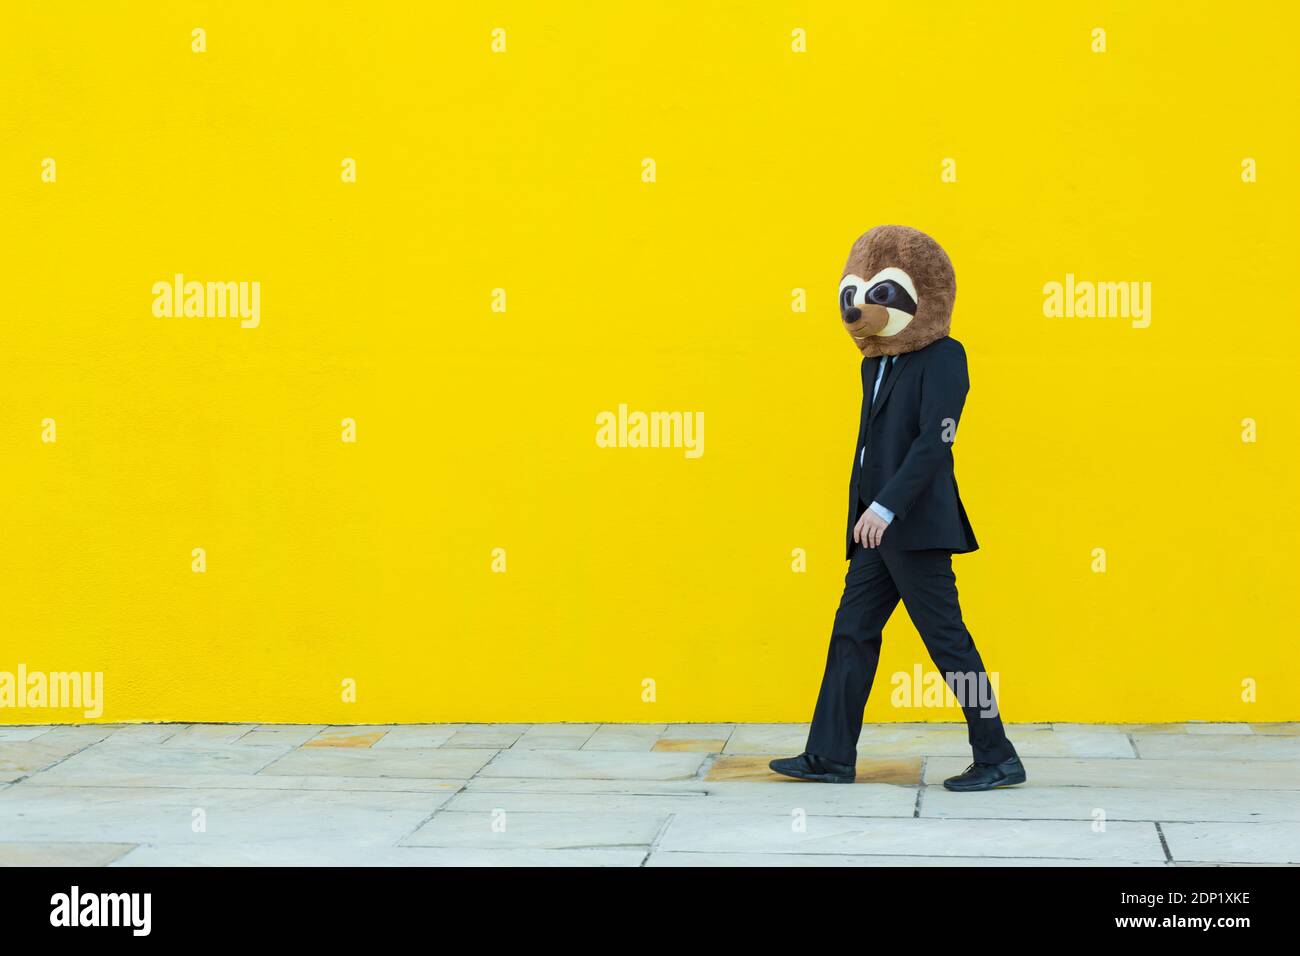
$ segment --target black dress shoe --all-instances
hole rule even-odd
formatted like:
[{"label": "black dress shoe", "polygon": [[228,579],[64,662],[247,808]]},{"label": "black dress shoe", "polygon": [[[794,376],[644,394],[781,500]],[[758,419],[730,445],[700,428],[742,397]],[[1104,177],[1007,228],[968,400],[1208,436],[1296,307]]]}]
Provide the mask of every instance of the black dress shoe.
[{"label": "black dress shoe", "polygon": [[769,762],[770,769],[783,775],[802,780],[830,783],[853,783],[855,779],[855,766],[848,764],[841,764],[805,752],[797,757],[775,759]]},{"label": "black dress shoe", "polygon": [[961,774],[944,780],[944,787],[950,791],[963,792],[977,792],[1017,785],[1025,782],[1028,777],[1018,755],[1014,754],[1001,763],[973,763]]}]

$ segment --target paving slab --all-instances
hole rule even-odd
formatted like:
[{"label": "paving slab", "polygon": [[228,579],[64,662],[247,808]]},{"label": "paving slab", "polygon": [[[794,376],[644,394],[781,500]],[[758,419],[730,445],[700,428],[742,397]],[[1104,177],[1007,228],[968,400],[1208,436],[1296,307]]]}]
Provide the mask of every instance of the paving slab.
[{"label": "paving slab", "polygon": [[1056,731],[1066,730],[1075,732],[1124,734],[1133,733],[1162,734],[1187,734],[1187,723],[1141,724],[1089,724],[1065,722],[1058,722],[1050,725]]},{"label": "paving slab", "polygon": [[[1034,729],[1017,731],[1009,730],[1007,735],[1023,758],[1043,756],[1063,757],[1068,756],[1090,757],[1135,758],[1135,751],[1125,735],[1086,733],[1068,730]],[[865,728],[858,742],[858,755],[879,756],[910,755],[958,756],[971,757],[971,750],[967,731],[964,725],[959,728],[916,730],[896,730],[880,727]]]},{"label": "paving slab", "polygon": [[255,724],[193,724],[180,729],[167,739],[166,744],[182,747],[192,745],[199,742],[234,743],[259,726]]},{"label": "paving slab", "polygon": [[9,741],[28,741],[40,736],[52,729],[47,726],[0,726],[0,742]]},{"label": "paving slab", "polygon": [[494,749],[507,749],[515,745],[520,736],[520,732],[504,731],[497,733],[479,730],[471,731],[457,731],[440,746],[447,748]]},{"label": "paving slab", "polygon": [[1300,823],[1258,823],[1247,826],[1229,823],[1172,823],[1160,825],[1174,862],[1300,864]]},{"label": "paving slab", "polygon": [[589,737],[599,729],[601,725],[593,723],[586,724],[572,723],[549,723],[531,725],[523,734],[524,736],[539,735],[548,737],[569,736]]},{"label": "paving slab", "polygon": [[479,772],[481,777],[533,777],[654,780],[688,779],[694,777],[706,759],[705,755],[688,753],[635,753],[584,751],[525,750],[511,749],[501,752]]},{"label": "paving slab", "polygon": [[82,750],[41,774],[39,782],[52,784],[69,778],[87,781],[124,774],[145,774],[156,775],[249,774],[256,773],[281,756],[290,752],[289,745],[251,747],[214,743],[196,747],[173,746],[168,742],[132,745],[104,742]]},{"label": "paving slab", "polygon": [[791,780],[778,786],[765,782],[706,782],[707,801],[704,805],[690,804],[689,812],[708,812],[715,808],[720,812],[776,812],[788,814],[795,810],[825,815],[909,817],[915,813],[917,787],[887,783],[858,783],[852,786],[829,785]]},{"label": "paving slab", "polygon": [[648,848],[667,820],[667,814],[615,813],[600,814],[555,812],[537,813],[505,810],[504,814],[493,811],[473,812],[438,812],[401,844],[406,846],[466,847],[484,849],[515,849]]},{"label": "paving slab", "polygon": [[1115,725],[1122,733],[1161,734],[1182,735],[1187,733],[1187,723],[1160,723],[1156,724],[1146,723],[1123,724]]},{"label": "paving slab", "polygon": [[161,748],[194,751],[204,750],[221,752],[235,748],[283,752],[301,745],[301,742],[289,736],[278,737],[258,734],[255,730],[231,739],[191,737],[181,741],[175,735],[168,737],[161,736],[151,740],[135,740],[115,734],[96,744],[94,748],[133,748],[143,743]]},{"label": "paving slab", "polygon": [[[865,725],[858,741],[859,756],[970,756],[971,752],[965,724],[885,724]],[[1021,756],[1085,756],[1128,758],[1136,755],[1126,736],[1117,733],[1099,734],[1066,730],[1058,733],[1049,725],[1023,725],[1006,729]],[[723,752],[727,754],[773,754],[792,756],[802,752],[806,744],[808,725],[794,725],[739,725],[729,739]]]},{"label": "paving slab", "polygon": [[1047,732],[1009,736],[1019,753],[1025,759],[1040,757],[1092,757],[1122,759],[1137,759],[1137,753],[1127,734],[1101,734],[1089,733],[1070,728],[1061,728]]},{"label": "paving slab", "polygon": [[674,817],[657,844],[662,851],[808,853],[983,857],[1019,857],[1034,856],[1067,859],[1164,862],[1165,856],[1154,824],[1111,822],[1104,833],[1096,833],[1085,822],[866,818],[862,817],[808,815],[801,820],[806,830],[799,832],[791,815],[735,815],[679,814]]},{"label": "paving slab", "polygon": [[[713,762],[704,778],[708,781],[745,781],[781,785],[806,785],[804,782],[778,774],[770,769],[769,764],[775,755],[745,756],[730,756],[723,754]],[[860,757],[856,765],[855,785],[879,783],[916,786],[921,782],[922,757],[898,757],[890,758]],[[820,786],[838,786],[831,784],[816,784]]]},{"label": "paving slab", "polygon": [[231,866],[466,867],[638,867],[646,857],[645,849],[494,849],[425,847],[419,846],[369,847],[326,845],[242,844],[211,846],[187,845],[141,846],[127,853],[111,865],[118,867]]},{"label": "paving slab", "polygon": [[1300,867],[1300,863],[1281,863],[1271,862],[1267,863],[1255,862],[1239,862],[1229,863],[1186,861],[1173,861],[1167,865],[1177,868],[1220,868],[1228,866],[1235,868],[1266,867],[1271,868],[1295,868]]},{"label": "paving slab", "polygon": [[912,856],[774,853],[663,852],[655,850],[644,864],[648,867],[905,867],[1157,867],[1169,865],[1162,861],[1130,861],[1029,857],[999,857]]},{"label": "paving slab", "polygon": [[[1028,777],[1027,786],[1129,787],[1147,789],[1300,790],[1300,761],[1229,760],[1037,758],[1024,761]],[[941,784],[943,780],[964,770],[969,759],[930,757],[925,764],[924,780],[925,784]]]},{"label": "paving slab", "polygon": [[1252,723],[1250,726],[1254,734],[1267,735],[1282,735],[1295,736],[1300,735],[1300,723]]},{"label": "paving slab", "polygon": [[721,753],[726,743],[726,738],[719,737],[710,739],[684,738],[661,738],[656,741],[651,749],[656,752],[670,752]]},{"label": "paving slab", "polygon": [[472,776],[497,754],[496,750],[478,749],[359,748],[311,748],[303,747],[279,758],[260,772],[265,774],[299,776],[340,776],[466,779]]},{"label": "paving slab", "polygon": [[681,739],[728,739],[735,730],[736,724],[732,723],[679,723],[666,725],[664,731],[659,737],[666,740]]},{"label": "paving slab", "polygon": [[[429,726],[419,725],[415,726],[393,728],[376,740],[372,746],[377,749],[399,747],[431,749],[443,746],[456,735],[455,731]],[[478,749],[497,749],[495,748],[482,747]]]},{"label": "paving slab", "polygon": [[[327,792],[292,790],[198,790],[40,787],[23,785],[0,793],[0,830],[10,839],[29,841],[115,843],[245,843],[320,842],[324,833],[336,842],[391,845],[420,825],[451,793],[426,793],[357,791]],[[205,831],[195,832],[196,810],[203,810]]]},{"label": "paving slab", "polygon": [[464,784],[466,791],[521,793],[571,793],[682,794],[706,795],[708,787],[702,780],[694,777],[669,780],[598,778],[493,777],[478,775]]},{"label": "paving slab", "polygon": [[465,785],[465,779],[415,778],[407,777],[375,777],[299,776],[253,773],[242,773],[107,772],[88,775],[78,771],[64,772],[57,766],[11,786],[24,787],[30,785],[45,786],[105,788],[204,789],[305,790],[368,790],[422,792],[456,791]]},{"label": "paving slab", "polygon": [[115,742],[140,743],[154,742],[159,743],[164,742],[190,726],[189,724],[131,724],[118,727],[106,740]]},{"label": "paving slab", "polygon": [[447,811],[486,811],[495,808],[533,812],[582,812],[601,814],[608,812],[687,813],[791,813],[797,811],[830,815],[913,817],[916,800],[916,789],[882,784],[848,787],[793,782],[790,787],[748,783],[712,783],[703,791],[696,790],[646,794],[631,792],[583,793],[530,791],[502,792],[477,788],[463,790],[444,806]]},{"label": "paving slab", "polygon": [[641,752],[649,752],[654,749],[658,738],[654,736],[633,734],[622,734],[600,731],[593,735],[585,741],[580,749],[590,751]]},{"label": "paving slab", "polygon": [[96,867],[105,866],[120,858],[137,845],[129,843],[6,842],[0,842],[0,867]]},{"label": "paving slab", "polygon": [[783,756],[793,756],[803,752],[809,732],[809,724],[741,724],[736,726],[724,749],[724,754],[779,754]]},{"label": "paving slab", "polygon": [[605,734],[621,737],[628,736],[648,736],[656,739],[663,734],[667,728],[667,724],[643,723],[607,723],[599,725],[593,736]]},{"label": "paving slab", "polygon": [[1154,789],[1025,785],[986,793],[952,793],[940,787],[927,787],[920,804],[920,817],[1104,820],[1151,821],[1218,821],[1251,824],[1261,822],[1300,822],[1300,798],[1295,791],[1186,789]]},{"label": "paving slab", "polygon": [[1145,760],[1156,760],[1172,758],[1248,760],[1300,760],[1300,737],[1281,735],[1225,735],[1189,734],[1181,737],[1132,734],[1131,738],[1141,758]]},{"label": "paving slab", "polygon": [[244,745],[282,744],[298,746],[317,736],[325,729],[323,725],[260,725],[253,730],[239,738],[235,742]]},{"label": "paving slab", "polygon": [[318,748],[336,748],[365,749],[373,746],[389,731],[385,729],[346,729],[328,728],[304,743],[303,747]]},{"label": "paving slab", "polygon": [[462,790],[446,803],[445,811],[487,813],[500,808],[506,812],[551,813],[582,813],[598,816],[613,813],[651,816],[662,819],[671,813],[688,810],[692,804],[708,803],[707,794],[686,792],[658,794],[612,793],[548,793],[473,791]]},{"label": "paving slab", "polygon": [[1185,727],[1188,734],[1235,735],[1252,734],[1253,731],[1248,723],[1223,723],[1201,722],[1188,722]]},{"label": "paving slab", "polygon": [[103,740],[123,729],[122,725],[94,724],[92,725],[66,725],[53,727],[34,740],[45,744],[65,746],[69,753]]},{"label": "paving slab", "polygon": [[84,744],[71,744],[65,740],[51,743],[42,743],[40,738],[30,740],[0,741],[0,782],[7,782],[19,780],[56,764],[84,746]]},{"label": "paving slab", "polygon": [[535,725],[526,723],[438,723],[434,724],[410,725],[395,725],[399,726],[417,726],[432,729],[447,730],[456,733],[476,733],[509,734],[519,735],[525,733]]},{"label": "paving slab", "polygon": [[551,736],[540,734],[522,734],[509,749],[516,750],[580,750],[587,739],[586,736],[574,734]]},{"label": "paving slab", "polygon": [[1068,731],[1092,733],[1109,733],[1114,734],[1127,733],[1123,725],[1111,724],[1086,724],[1066,722],[1058,722],[1051,724],[1053,731]]}]

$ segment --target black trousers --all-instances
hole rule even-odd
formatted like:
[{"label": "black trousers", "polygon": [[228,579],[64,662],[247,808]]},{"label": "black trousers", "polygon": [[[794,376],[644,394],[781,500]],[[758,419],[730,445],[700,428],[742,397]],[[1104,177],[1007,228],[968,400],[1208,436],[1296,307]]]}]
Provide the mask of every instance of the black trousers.
[{"label": "black trousers", "polygon": [[843,594],[835,618],[825,670],[806,747],[807,752],[844,764],[856,763],[856,747],[881,648],[883,628],[901,598],[932,659],[960,703],[968,725],[968,736],[976,762],[996,763],[1009,758],[1014,752],[1006,736],[980,656],[961,616],[950,551],[942,550],[913,551],[870,549],[856,545],[852,554]]}]

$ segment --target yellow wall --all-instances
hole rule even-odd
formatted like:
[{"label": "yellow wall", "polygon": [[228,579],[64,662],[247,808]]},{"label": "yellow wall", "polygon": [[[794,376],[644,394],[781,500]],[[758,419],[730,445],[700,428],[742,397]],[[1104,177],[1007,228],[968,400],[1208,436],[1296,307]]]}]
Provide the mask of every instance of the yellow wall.
[{"label": "yellow wall", "polygon": [[[955,260],[959,288],[953,333],[967,346],[973,386],[956,451],[959,481],[983,550],[956,560],[965,613],[1013,721],[1297,720],[1298,307],[1296,14],[1235,3],[805,3],[524,4],[11,3],[0,36],[0,166],[6,342],[0,353],[1,670],[103,671],[106,719],[323,722],[808,720],[844,571],[841,522],[859,399],[858,356],[837,320],[836,287],[851,240],[874,223],[910,223],[936,236]],[[261,323],[153,316],[151,286],[179,271],[191,279],[260,281]],[[705,412],[705,453],[596,447],[596,414],[618,408]],[[1044,284],[1078,280],[1151,282],[1152,323],[1044,316]],[[928,660],[901,610],[891,625],[868,720],[953,719],[953,711],[891,707],[887,677]],[[81,720],[73,711],[8,708],[0,723]],[[191,52],[192,28],[207,29],[207,52]],[[807,29],[807,53],[791,52],[792,29]],[[358,182],[341,182],[343,158],[357,159]],[[507,573],[492,573],[492,548],[506,548]],[[490,51],[492,28],[506,28],[506,53]],[[207,573],[191,571],[193,548],[207,549]],[[808,311],[791,311],[794,288],[808,289]],[[340,441],[345,417],[356,418],[358,442]],[[807,573],[791,572],[794,548],[807,550]],[[507,313],[492,312],[492,289],[506,289]],[[56,159],[57,181],[41,182],[43,158]],[[1258,182],[1242,182],[1245,157],[1257,160]],[[940,181],[944,158],[956,160],[957,182]]]}]

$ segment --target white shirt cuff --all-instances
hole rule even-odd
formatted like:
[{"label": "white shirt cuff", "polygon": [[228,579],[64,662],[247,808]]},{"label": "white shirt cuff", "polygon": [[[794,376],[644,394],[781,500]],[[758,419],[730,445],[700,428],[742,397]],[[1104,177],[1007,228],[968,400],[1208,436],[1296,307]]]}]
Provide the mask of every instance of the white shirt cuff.
[{"label": "white shirt cuff", "polygon": [[894,512],[874,501],[869,504],[869,509],[880,517],[889,525],[894,518]]}]

